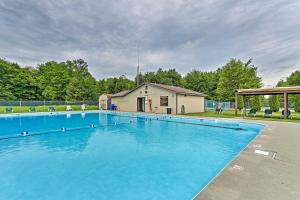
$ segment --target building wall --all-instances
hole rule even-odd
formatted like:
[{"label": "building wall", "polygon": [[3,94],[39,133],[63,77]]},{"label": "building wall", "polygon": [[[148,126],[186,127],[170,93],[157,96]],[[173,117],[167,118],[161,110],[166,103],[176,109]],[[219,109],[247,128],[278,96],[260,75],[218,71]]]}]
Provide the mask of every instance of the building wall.
[{"label": "building wall", "polygon": [[[111,101],[113,104],[117,105],[118,109],[118,110],[122,111],[137,112],[137,98],[140,97],[144,97],[147,99],[145,103],[145,112],[156,113],[167,113],[167,109],[165,108],[172,108],[172,114],[176,114],[176,94],[174,93],[161,88],[149,85],[145,85],[143,86],[123,97],[113,97]],[[160,96],[168,96],[168,106],[160,106]],[[145,86],[149,87],[147,88],[147,90]]]},{"label": "building wall", "polygon": [[[191,112],[204,112],[204,97],[192,96],[177,95],[173,92],[151,85],[144,85],[132,92],[123,97],[111,97],[111,103],[116,105],[118,110],[121,111],[133,112],[137,112],[137,97],[146,97],[145,108],[145,112],[154,113],[167,114],[167,108],[172,108],[172,114],[176,114],[176,96],[177,96],[178,105],[177,110],[180,115],[181,107],[184,104],[186,113]],[[160,106],[160,96],[168,96],[168,106]],[[147,90],[146,87],[147,86]]]},{"label": "building wall", "polygon": [[107,94],[101,94],[103,95],[99,96],[99,109],[102,109],[107,110],[109,106],[110,102],[110,99]]},{"label": "building wall", "polygon": [[205,102],[204,97],[196,96],[192,96],[178,95],[178,115],[179,113],[180,115],[182,106],[184,106],[185,112],[186,113],[203,112],[204,112],[204,110]]}]

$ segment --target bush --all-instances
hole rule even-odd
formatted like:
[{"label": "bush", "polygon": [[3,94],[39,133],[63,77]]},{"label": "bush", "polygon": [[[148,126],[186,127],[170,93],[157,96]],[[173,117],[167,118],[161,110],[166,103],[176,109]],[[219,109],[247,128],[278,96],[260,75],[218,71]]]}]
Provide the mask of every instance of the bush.
[{"label": "bush", "polygon": [[261,109],[261,103],[262,105],[260,96],[254,96],[252,99],[252,108],[256,109],[258,111],[262,110]]},{"label": "bush", "polygon": [[238,105],[237,106],[238,110],[242,110],[244,108],[244,104],[243,97],[242,96],[238,96]]},{"label": "bush", "polygon": [[294,109],[296,112],[300,112],[300,95],[296,95],[294,99]]},{"label": "bush", "polygon": [[280,101],[278,100],[280,100],[278,95],[271,95],[269,98],[269,103],[270,109],[274,112],[278,112],[279,110],[280,105]]}]

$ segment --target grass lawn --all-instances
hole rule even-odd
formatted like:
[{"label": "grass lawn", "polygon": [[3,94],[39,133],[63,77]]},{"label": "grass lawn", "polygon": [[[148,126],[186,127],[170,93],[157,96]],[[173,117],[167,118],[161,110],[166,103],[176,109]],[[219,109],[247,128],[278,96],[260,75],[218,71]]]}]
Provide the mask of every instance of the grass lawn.
[{"label": "grass lawn", "polygon": [[[272,117],[264,117],[264,112],[257,112],[257,115],[254,117],[250,116],[246,116],[245,119],[254,120],[263,120],[282,121],[287,121],[296,122],[300,122],[300,113],[292,112],[292,119],[282,119],[281,116],[281,112],[273,112],[273,113]],[[217,117],[230,118],[242,118],[241,113],[242,112],[238,111],[238,116],[236,117],[235,115],[235,111],[233,110],[227,110],[229,111],[224,111],[222,116],[218,114],[214,111],[206,111],[202,113],[189,113],[184,115],[195,116],[197,116],[202,117],[200,116],[207,117]],[[250,112],[248,111],[248,109],[246,113]]]},{"label": "grass lawn", "polygon": [[[13,113],[24,113],[29,112],[29,110],[30,106],[21,106],[23,107],[17,106],[12,106],[13,110]],[[48,112],[48,106],[35,106],[36,112]],[[53,105],[57,112],[58,111],[66,111],[66,105]],[[98,106],[96,105],[86,105],[86,110],[98,110]],[[75,111],[79,111],[81,110],[81,106],[79,105],[73,105],[71,106],[74,112]],[[0,106],[0,114],[6,114],[5,109],[6,107],[10,107],[8,106]],[[7,114],[9,114],[8,112]]]}]

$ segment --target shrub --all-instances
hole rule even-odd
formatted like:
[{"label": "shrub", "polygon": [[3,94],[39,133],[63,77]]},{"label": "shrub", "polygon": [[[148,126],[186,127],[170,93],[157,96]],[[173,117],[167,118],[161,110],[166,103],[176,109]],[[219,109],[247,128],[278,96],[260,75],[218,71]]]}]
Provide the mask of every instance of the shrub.
[{"label": "shrub", "polygon": [[252,108],[256,109],[258,111],[262,110],[261,109],[261,103],[262,105],[260,96],[254,96],[252,99]]},{"label": "shrub", "polygon": [[238,110],[242,110],[244,108],[244,104],[243,97],[242,96],[238,96],[238,105],[237,106]]},{"label": "shrub", "polygon": [[300,112],[300,95],[296,95],[294,99],[294,109],[296,112]]},{"label": "shrub", "polygon": [[269,103],[270,109],[274,112],[278,112],[279,110],[280,105],[280,101],[278,100],[280,100],[278,95],[271,95],[269,98]]}]

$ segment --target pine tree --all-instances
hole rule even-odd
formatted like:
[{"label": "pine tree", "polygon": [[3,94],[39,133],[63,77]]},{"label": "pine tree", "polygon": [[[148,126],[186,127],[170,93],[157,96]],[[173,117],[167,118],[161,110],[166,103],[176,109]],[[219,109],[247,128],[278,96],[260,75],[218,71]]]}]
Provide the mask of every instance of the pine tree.
[{"label": "pine tree", "polygon": [[278,112],[279,110],[280,104],[279,100],[280,102],[279,96],[277,95],[273,95],[269,97],[269,103],[270,109],[274,112]]},{"label": "pine tree", "polygon": [[296,95],[294,99],[294,109],[296,112],[300,112],[300,95]]}]

